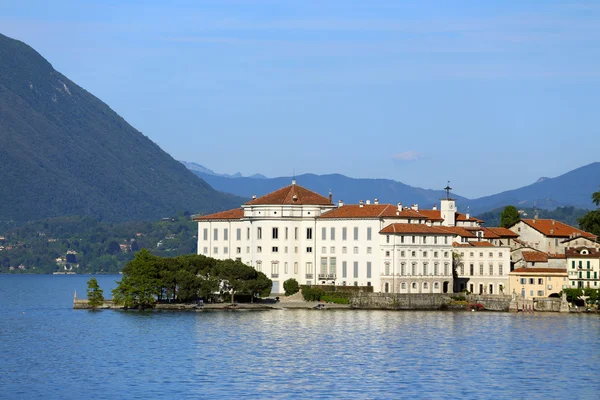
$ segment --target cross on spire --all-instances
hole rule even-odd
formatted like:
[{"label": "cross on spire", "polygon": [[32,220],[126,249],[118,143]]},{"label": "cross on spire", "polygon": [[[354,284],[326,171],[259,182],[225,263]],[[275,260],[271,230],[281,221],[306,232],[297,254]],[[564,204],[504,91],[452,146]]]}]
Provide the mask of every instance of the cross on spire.
[{"label": "cross on spire", "polygon": [[449,200],[450,198],[450,192],[452,189],[449,184],[450,184],[450,182],[449,180],[447,185],[444,189],[446,192],[446,199]]}]

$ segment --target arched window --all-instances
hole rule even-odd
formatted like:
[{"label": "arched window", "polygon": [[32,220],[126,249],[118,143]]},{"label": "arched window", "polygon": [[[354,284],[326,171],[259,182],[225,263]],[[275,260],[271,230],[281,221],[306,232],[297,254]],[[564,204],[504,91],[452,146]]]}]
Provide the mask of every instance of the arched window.
[{"label": "arched window", "polygon": [[412,289],[416,289],[415,290],[417,289],[417,284],[418,283],[414,282],[412,284]]},{"label": "arched window", "polygon": [[426,290],[428,289],[428,284],[429,283],[425,282],[423,284],[423,289]]},{"label": "arched window", "polygon": [[438,290],[439,288],[439,284],[440,283],[436,282],[434,284],[434,289]]},{"label": "arched window", "polygon": [[385,284],[385,293],[389,293],[389,284],[387,281]]}]

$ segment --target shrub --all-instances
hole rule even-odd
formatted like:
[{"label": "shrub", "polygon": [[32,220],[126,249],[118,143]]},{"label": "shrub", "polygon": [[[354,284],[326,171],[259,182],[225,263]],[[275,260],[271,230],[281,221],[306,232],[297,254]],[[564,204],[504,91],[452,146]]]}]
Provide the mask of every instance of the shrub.
[{"label": "shrub", "polygon": [[299,290],[299,283],[294,278],[290,278],[283,283],[283,287],[285,291],[285,295],[288,296],[292,295],[298,292]]},{"label": "shrub", "polygon": [[343,304],[349,304],[349,298],[345,296],[341,297],[333,294],[326,294],[321,297],[321,300],[328,303]]},{"label": "shrub", "polygon": [[323,296],[325,293],[322,289],[309,287],[305,287],[304,289],[303,287],[302,293],[304,300],[309,301],[320,301]]}]

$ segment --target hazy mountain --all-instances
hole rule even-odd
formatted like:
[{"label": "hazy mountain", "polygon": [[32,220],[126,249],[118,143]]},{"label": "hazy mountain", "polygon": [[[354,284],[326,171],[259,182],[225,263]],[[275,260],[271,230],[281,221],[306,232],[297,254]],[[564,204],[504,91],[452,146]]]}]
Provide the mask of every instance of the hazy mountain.
[{"label": "hazy mountain", "polygon": [[[457,206],[462,213],[468,211],[474,215],[509,205],[514,205],[520,208],[529,208],[534,207],[551,210],[563,206],[573,206],[584,209],[594,208],[591,202],[591,193],[599,189],[600,181],[600,163],[593,163],[555,178],[541,178],[535,183],[521,188],[476,199],[468,199],[453,193],[453,197],[457,198]],[[325,195],[332,190],[334,200],[343,200],[349,203],[355,203],[361,200],[378,198],[380,202],[412,204],[416,203],[423,207],[429,207],[439,203],[439,199],[446,194],[440,190],[431,190],[414,187],[396,181],[385,179],[356,179],[337,174],[323,175],[305,174],[297,177],[298,183]],[[240,196],[249,197],[254,194],[261,195],[277,189],[290,183],[292,178],[288,177],[255,179],[251,177],[245,178],[228,178],[218,174],[210,175],[198,170],[194,172],[218,190],[236,194]]]},{"label": "hazy mountain", "polygon": [[108,220],[150,219],[170,215],[178,211],[209,212],[239,205],[242,199],[216,191],[171,157],[148,138],[135,129],[105,104],[58,72],[37,52],[22,42],[0,35],[0,166],[3,170],[0,174],[0,222],[30,220],[63,215],[86,215]]},{"label": "hazy mountain", "polygon": [[[203,174],[216,176],[230,178],[240,178],[244,176],[239,172],[232,175],[226,174],[218,173],[208,168],[207,168],[200,164],[193,162],[179,161],[184,165],[190,170],[194,172],[199,172]],[[250,178],[263,179],[267,179],[267,177],[259,173],[249,176]]]}]

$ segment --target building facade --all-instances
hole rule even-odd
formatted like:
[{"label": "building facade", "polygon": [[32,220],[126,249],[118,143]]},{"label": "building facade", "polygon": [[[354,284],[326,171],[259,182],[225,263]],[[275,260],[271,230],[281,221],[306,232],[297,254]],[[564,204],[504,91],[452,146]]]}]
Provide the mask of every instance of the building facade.
[{"label": "building facade", "polygon": [[593,247],[582,247],[574,249],[566,249],[566,259],[569,283],[569,287],[574,288],[587,288],[600,289],[600,251]]},{"label": "building facade", "polygon": [[529,267],[530,268],[519,268],[514,270],[509,273],[509,284],[511,291],[520,296],[522,299],[529,300],[536,298],[548,297],[553,294],[558,297],[558,293],[563,289],[568,287],[568,278],[566,269]]}]

